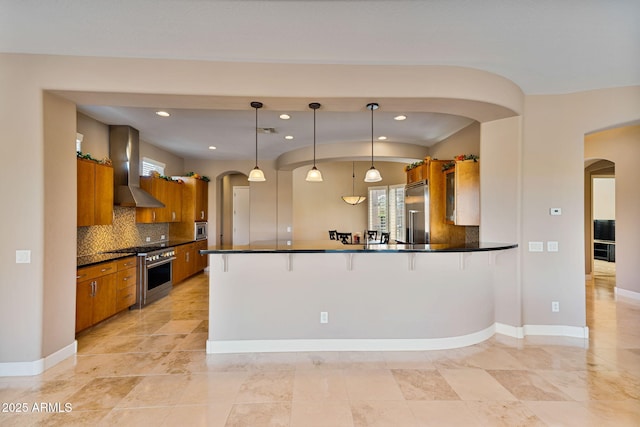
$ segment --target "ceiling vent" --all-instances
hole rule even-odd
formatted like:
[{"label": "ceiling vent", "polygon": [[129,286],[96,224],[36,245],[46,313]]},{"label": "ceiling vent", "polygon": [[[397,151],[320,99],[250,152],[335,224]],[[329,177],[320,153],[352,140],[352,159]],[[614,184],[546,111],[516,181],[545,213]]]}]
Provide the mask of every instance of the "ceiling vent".
[{"label": "ceiling vent", "polygon": [[257,132],[259,133],[266,134],[273,134],[277,133],[275,128],[270,128],[264,127],[266,128],[257,128]]}]

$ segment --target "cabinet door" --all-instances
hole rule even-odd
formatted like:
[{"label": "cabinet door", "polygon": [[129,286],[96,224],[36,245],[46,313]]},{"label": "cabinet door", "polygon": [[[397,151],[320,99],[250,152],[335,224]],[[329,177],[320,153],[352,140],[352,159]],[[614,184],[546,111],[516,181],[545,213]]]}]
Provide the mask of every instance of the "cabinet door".
[{"label": "cabinet door", "polygon": [[79,159],[77,161],[77,226],[89,226],[94,224],[95,198],[95,171],[96,163]]},{"label": "cabinet door", "polygon": [[181,245],[175,248],[176,258],[173,262],[173,275],[172,280],[175,285],[185,279],[188,275],[188,254],[189,250],[188,245]]},{"label": "cabinet door", "polygon": [[78,332],[91,326],[93,323],[92,312],[93,314],[93,292],[95,280],[92,279],[77,283],[76,298],[76,322],[75,331]]},{"label": "cabinet door", "polygon": [[201,250],[206,250],[208,246],[208,241],[206,240],[195,243],[195,258],[197,259],[197,263],[196,272],[200,272],[206,268],[208,264],[208,255],[203,255],[198,252]]},{"label": "cabinet door", "polygon": [[456,225],[474,226],[478,226],[480,221],[479,182],[479,163],[471,161],[456,162],[455,183],[455,209]]},{"label": "cabinet door", "polygon": [[455,169],[450,169],[445,172],[445,222],[450,224],[454,224],[455,220],[455,202],[456,198],[455,191]]},{"label": "cabinet door", "polygon": [[195,203],[195,212],[196,216],[195,221],[208,221],[208,182],[197,179],[195,181],[196,192]]},{"label": "cabinet door", "polygon": [[109,274],[96,279],[97,285],[96,283],[95,295],[93,301],[93,312],[92,319],[93,323],[97,323],[111,316],[116,313],[116,274]]},{"label": "cabinet door", "polygon": [[113,223],[113,200],[114,194],[113,179],[113,167],[97,164],[95,166],[95,204],[94,225],[107,225]]},{"label": "cabinet door", "polygon": [[169,222],[181,222],[182,218],[182,193],[184,185],[173,182],[168,182],[169,186],[169,196],[168,200],[169,212]]}]

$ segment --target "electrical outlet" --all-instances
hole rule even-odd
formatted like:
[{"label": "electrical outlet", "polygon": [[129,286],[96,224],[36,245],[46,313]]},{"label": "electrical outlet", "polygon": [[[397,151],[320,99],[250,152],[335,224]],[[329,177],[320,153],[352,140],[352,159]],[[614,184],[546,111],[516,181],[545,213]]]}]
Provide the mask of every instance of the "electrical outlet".
[{"label": "electrical outlet", "polygon": [[320,312],[320,323],[324,324],[328,323],[328,312]]},{"label": "electrical outlet", "polygon": [[558,252],[559,250],[558,242],[556,241],[548,241],[547,244],[547,251],[550,252]]},{"label": "electrical outlet", "polygon": [[530,241],[529,243],[528,241],[529,251],[530,252],[543,252],[544,250],[543,242]]},{"label": "electrical outlet", "polygon": [[549,211],[550,215],[554,216],[558,216],[562,215],[562,211],[561,208],[550,208]]},{"label": "electrical outlet", "polygon": [[166,237],[163,233],[160,238],[161,240],[165,240],[166,238]]},{"label": "electrical outlet", "polygon": [[559,302],[557,301],[553,301],[551,305],[551,308],[552,312],[559,312],[560,310],[559,306]]},{"label": "electrical outlet", "polygon": [[151,240],[151,238],[150,237],[146,237],[145,240],[146,242],[150,242]]}]

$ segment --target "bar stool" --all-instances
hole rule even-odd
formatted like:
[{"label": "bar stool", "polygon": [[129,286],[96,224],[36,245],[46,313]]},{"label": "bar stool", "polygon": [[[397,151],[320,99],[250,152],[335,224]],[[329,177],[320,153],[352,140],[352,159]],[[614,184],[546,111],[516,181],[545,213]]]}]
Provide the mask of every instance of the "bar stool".
[{"label": "bar stool", "polygon": [[337,230],[329,230],[329,236],[330,240],[338,240],[337,235]]},{"label": "bar stool", "polygon": [[368,241],[373,241],[377,240],[377,235],[378,231],[376,230],[365,230],[366,237]]},{"label": "bar stool", "polygon": [[388,244],[389,242],[390,237],[390,233],[386,232],[387,233],[383,232],[382,234],[381,232],[381,236],[380,243],[383,244]]},{"label": "bar stool", "polygon": [[352,244],[352,233],[343,233],[337,232],[337,239],[342,242],[340,243],[347,244]]}]

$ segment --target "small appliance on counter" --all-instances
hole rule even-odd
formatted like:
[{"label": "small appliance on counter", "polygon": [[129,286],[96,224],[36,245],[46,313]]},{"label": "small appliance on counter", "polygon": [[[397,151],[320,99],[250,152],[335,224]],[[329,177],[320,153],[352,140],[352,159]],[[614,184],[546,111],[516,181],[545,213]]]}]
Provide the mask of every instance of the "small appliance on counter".
[{"label": "small appliance on counter", "polygon": [[195,222],[194,229],[194,240],[206,240],[208,237],[208,226],[207,222]]}]

